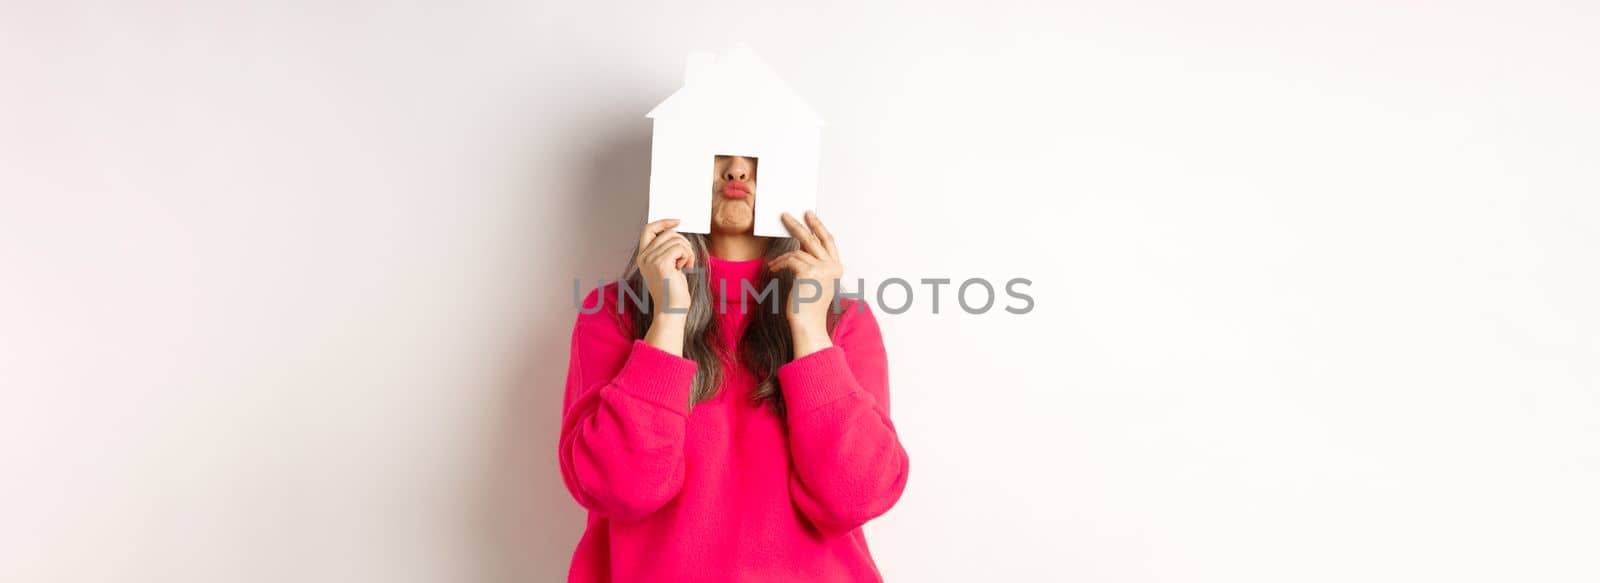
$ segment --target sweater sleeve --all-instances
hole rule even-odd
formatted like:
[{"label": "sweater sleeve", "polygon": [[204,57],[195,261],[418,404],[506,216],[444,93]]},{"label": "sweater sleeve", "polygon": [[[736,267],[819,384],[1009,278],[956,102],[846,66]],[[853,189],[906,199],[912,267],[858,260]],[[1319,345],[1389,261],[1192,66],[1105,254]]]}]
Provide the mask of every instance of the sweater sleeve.
[{"label": "sweater sleeve", "polygon": [[890,419],[886,354],[876,320],[863,301],[849,305],[834,329],[834,346],[794,360],[780,367],[778,373],[786,404],[793,469],[790,481],[790,491],[799,509],[823,532],[847,532],[888,511],[899,500],[908,479],[909,460]]},{"label": "sweater sleeve", "polygon": [[696,368],[694,361],[661,350],[625,334],[612,305],[593,314],[579,314],[573,333],[559,444],[559,459],[565,485],[580,505],[607,518],[630,520],[644,517],[672,500],[683,487],[685,468],[683,449],[688,410],[688,400]]}]

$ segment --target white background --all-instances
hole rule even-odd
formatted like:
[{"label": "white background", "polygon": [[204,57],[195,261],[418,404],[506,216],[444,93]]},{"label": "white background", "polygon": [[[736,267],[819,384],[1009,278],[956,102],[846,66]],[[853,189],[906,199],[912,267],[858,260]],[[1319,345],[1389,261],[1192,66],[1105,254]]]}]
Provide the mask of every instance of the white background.
[{"label": "white background", "polygon": [[1589,2],[1226,2],[654,3],[5,2],[0,21],[0,581],[500,582],[561,580],[583,517],[562,487],[554,454],[575,278],[616,276],[645,211],[650,127],[642,114],[677,87],[686,51],[747,41],[826,117],[821,212],[839,236],[848,267],[871,286],[888,277],[1031,277],[1037,308],[1027,316],[962,314],[945,289],[937,316],[923,288],[912,313],[881,317],[892,363],[893,413],[911,458],[910,484],[897,508],[866,527],[874,554],[889,581],[1271,582],[1600,581],[1600,232],[1600,8]]}]

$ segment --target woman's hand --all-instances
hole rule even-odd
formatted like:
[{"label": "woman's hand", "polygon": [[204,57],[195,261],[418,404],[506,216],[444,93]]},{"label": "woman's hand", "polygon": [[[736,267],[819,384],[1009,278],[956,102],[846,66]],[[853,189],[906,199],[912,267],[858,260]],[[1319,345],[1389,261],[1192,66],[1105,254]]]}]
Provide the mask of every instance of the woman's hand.
[{"label": "woman's hand", "polygon": [[[790,294],[799,298],[787,300],[798,305],[784,306],[792,330],[796,359],[833,345],[826,329],[827,316],[836,292],[837,280],[843,277],[843,269],[833,237],[813,211],[807,211],[805,215],[806,223],[802,224],[787,212],[782,215],[782,220],[792,235],[801,245],[801,249],[788,252],[770,261],[768,267],[774,271],[788,270],[793,273],[796,283]],[[817,291],[819,296],[813,301],[807,291]]]},{"label": "woman's hand", "polygon": [[637,267],[649,290],[653,317],[650,330],[646,332],[645,342],[659,349],[681,356],[688,309],[691,305],[692,297],[684,270],[695,267],[695,255],[692,247],[686,238],[673,230],[681,221],[675,219],[665,219],[647,224],[642,229],[639,242],[639,250],[635,259]]}]

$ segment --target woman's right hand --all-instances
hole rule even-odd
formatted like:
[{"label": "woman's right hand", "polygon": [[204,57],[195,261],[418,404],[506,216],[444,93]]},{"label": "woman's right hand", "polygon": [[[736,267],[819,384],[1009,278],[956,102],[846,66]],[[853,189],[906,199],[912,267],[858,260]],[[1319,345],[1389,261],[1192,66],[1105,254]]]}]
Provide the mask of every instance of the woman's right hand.
[{"label": "woman's right hand", "polygon": [[688,309],[692,299],[684,269],[694,268],[695,257],[692,247],[684,236],[672,230],[680,221],[676,219],[666,219],[646,224],[641,232],[638,251],[635,261],[641,276],[646,282],[651,297],[652,323],[643,340],[651,346],[675,355],[682,356]]},{"label": "woman's right hand", "polygon": [[649,289],[652,313],[655,317],[670,316],[683,316],[691,304],[692,299],[684,269],[695,268],[695,254],[687,238],[673,230],[681,222],[676,219],[663,219],[645,225],[641,232],[636,264]]}]

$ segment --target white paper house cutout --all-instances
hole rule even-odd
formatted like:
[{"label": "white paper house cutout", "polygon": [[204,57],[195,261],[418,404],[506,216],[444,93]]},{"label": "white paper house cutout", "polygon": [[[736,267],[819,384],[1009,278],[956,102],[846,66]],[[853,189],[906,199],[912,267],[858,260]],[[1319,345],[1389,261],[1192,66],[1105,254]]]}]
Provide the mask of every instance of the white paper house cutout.
[{"label": "white paper house cutout", "polygon": [[696,52],[689,55],[683,86],[647,114],[653,121],[649,222],[665,218],[680,218],[679,233],[709,233],[714,157],[720,154],[757,157],[754,228],[755,236],[790,236],[779,216],[786,211],[798,218],[816,206],[822,119],[748,48],[739,46],[721,53]]}]

